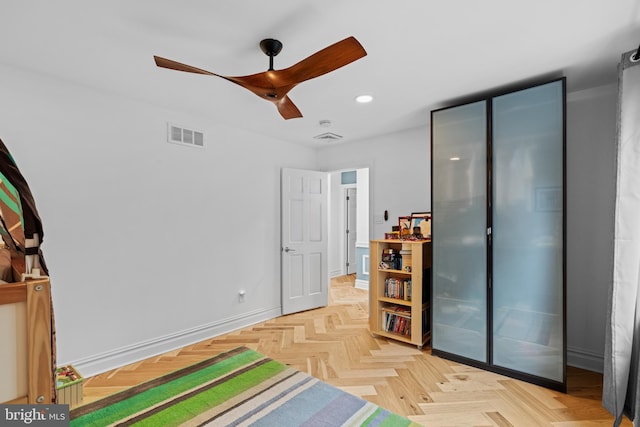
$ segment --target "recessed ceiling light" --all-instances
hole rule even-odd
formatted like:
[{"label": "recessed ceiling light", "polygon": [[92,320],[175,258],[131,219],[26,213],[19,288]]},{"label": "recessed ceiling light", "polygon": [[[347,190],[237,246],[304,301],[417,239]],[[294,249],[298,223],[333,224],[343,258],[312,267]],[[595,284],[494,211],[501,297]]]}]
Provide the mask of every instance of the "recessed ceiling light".
[{"label": "recessed ceiling light", "polygon": [[356,102],[361,103],[368,103],[372,101],[373,100],[373,96],[371,95],[360,95],[355,98]]},{"label": "recessed ceiling light", "polygon": [[459,161],[460,159],[460,157],[451,157],[450,160],[453,161]]}]

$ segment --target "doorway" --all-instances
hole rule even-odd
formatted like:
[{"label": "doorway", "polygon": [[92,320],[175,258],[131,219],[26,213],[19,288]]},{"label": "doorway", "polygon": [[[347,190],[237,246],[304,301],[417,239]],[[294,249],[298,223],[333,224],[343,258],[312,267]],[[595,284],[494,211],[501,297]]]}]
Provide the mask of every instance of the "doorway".
[{"label": "doorway", "polygon": [[336,170],[330,173],[329,234],[329,278],[356,273],[356,287],[368,288],[369,272],[368,260],[369,248],[369,167]]},{"label": "doorway", "polygon": [[[283,168],[281,183],[281,203],[282,229],[281,233],[282,305],[283,314],[291,313],[326,305],[328,287],[331,278],[356,273],[355,287],[367,290],[369,281],[369,168],[349,170],[347,175],[352,175],[352,182],[346,182],[341,179],[346,171],[324,172]],[[349,209],[351,220],[347,220],[345,213],[347,206],[345,194],[356,200]],[[348,234],[353,234],[355,243],[350,243],[351,255],[347,253]],[[348,268],[345,260],[348,255],[351,259],[350,263],[355,269]],[[314,247],[308,257],[305,248],[310,245]],[[351,227],[349,233],[344,232],[349,222]],[[313,227],[305,232],[307,226]]]}]

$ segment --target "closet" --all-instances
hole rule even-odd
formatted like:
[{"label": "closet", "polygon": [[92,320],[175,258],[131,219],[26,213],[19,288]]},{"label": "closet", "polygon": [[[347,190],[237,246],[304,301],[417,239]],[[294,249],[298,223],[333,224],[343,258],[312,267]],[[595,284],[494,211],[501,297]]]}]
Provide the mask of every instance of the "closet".
[{"label": "closet", "polygon": [[563,78],[492,95],[431,112],[432,254],[432,354],[562,391],[566,389],[565,219],[565,127],[566,81]]}]

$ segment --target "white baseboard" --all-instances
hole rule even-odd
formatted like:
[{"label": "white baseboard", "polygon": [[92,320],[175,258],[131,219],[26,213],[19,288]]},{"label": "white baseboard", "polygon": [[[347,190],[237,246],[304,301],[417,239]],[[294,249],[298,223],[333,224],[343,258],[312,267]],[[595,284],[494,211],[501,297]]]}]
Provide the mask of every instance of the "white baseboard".
[{"label": "white baseboard", "polygon": [[369,282],[368,280],[356,279],[355,281],[355,285],[354,287],[358,289],[369,290]]},{"label": "white baseboard", "polygon": [[344,275],[344,271],[341,269],[339,270],[334,270],[329,272],[329,278],[333,278],[338,277]]},{"label": "white baseboard", "polygon": [[573,348],[567,347],[567,365],[580,368],[595,372],[602,373],[604,372],[604,355],[578,348]]},{"label": "white baseboard", "polygon": [[85,377],[89,377],[129,364],[183,347],[264,321],[272,319],[282,314],[281,307],[270,309],[260,310],[193,328],[142,342],[103,353],[94,355],[71,362],[59,364],[61,366],[71,364]]}]

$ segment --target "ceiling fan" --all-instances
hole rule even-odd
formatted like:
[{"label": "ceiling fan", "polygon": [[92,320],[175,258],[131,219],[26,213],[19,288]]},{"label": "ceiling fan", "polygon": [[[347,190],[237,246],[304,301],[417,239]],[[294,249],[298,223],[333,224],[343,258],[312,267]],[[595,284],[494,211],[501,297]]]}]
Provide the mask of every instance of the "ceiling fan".
[{"label": "ceiling fan", "polygon": [[180,71],[216,76],[237,84],[249,90],[258,96],[274,103],[284,119],[302,117],[300,111],[287,95],[289,91],[302,82],[328,73],[366,56],[366,52],[359,42],[353,37],[349,37],[317,52],[288,68],[277,70],[273,69],[273,59],[282,50],[282,43],[274,39],[265,39],[260,42],[261,49],[269,58],[269,67],[267,71],[245,76],[233,77],[221,75],[154,55],[155,63],[159,67]]}]

